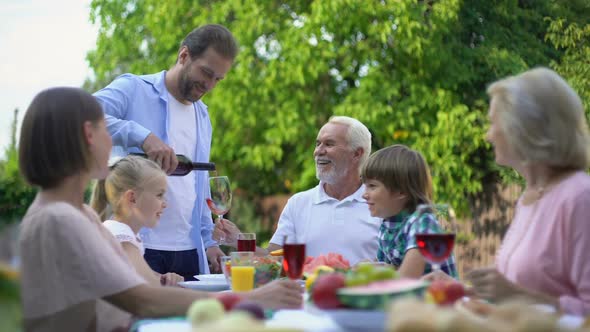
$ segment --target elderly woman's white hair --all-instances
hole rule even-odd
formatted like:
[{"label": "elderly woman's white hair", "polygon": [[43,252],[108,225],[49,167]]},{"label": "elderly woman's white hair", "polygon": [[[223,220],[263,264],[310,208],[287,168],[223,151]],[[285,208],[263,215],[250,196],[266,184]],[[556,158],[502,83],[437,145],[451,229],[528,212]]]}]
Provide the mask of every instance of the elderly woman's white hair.
[{"label": "elderly woman's white hair", "polygon": [[490,85],[487,91],[488,95],[495,100],[498,117],[500,126],[504,132],[508,145],[524,163],[540,163],[552,167],[570,169],[585,169],[589,167],[590,153],[590,138],[582,102],[574,90],[568,85],[564,79],[555,72],[546,68],[536,68],[515,76],[500,80]]},{"label": "elderly woman's white hair", "polygon": [[353,150],[359,148],[363,148],[363,154],[360,160],[359,167],[359,173],[371,153],[371,134],[367,127],[362,123],[358,120],[350,117],[344,116],[331,116],[328,122],[340,124],[347,125],[348,127],[346,138],[349,145]]}]

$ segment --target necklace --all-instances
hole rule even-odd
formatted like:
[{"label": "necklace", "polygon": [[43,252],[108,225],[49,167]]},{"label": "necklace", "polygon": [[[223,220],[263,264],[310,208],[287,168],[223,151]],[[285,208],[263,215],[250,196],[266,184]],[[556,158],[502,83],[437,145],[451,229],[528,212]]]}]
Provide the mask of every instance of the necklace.
[{"label": "necklace", "polygon": [[538,186],[537,188],[527,187],[523,194],[522,201],[523,205],[529,205],[541,199],[546,192],[554,186],[559,183],[565,178],[572,174],[571,172],[564,172],[560,173],[554,173],[548,176],[542,185]]},{"label": "necklace", "polygon": [[536,189],[531,189],[527,188],[523,194],[522,203],[525,205],[529,205],[541,199],[545,193],[546,187],[542,186]]}]

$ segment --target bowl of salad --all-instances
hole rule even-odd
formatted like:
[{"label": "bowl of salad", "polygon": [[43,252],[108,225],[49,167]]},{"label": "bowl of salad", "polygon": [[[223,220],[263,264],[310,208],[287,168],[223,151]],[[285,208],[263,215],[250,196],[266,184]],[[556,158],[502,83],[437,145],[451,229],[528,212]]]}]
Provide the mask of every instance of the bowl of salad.
[{"label": "bowl of salad", "polygon": [[281,274],[283,256],[255,256],[253,260],[253,264],[255,268],[254,287],[259,287],[279,278]]}]

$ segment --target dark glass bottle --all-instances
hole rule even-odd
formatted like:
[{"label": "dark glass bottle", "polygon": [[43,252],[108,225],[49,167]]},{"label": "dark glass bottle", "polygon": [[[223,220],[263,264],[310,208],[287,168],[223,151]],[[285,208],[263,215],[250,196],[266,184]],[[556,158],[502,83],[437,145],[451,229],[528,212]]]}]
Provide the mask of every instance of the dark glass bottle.
[{"label": "dark glass bottle", "polygon": [[[204,171],[215,171],[216,167],[215,163],[207,162],[194,162],[184,155],[180,154],[176,155],[178,162],[177,168],[169,176],[184,176],[188,174],[193,170]],[[143,157],[148,158],[146,154],[142,153],[131,153],[131,155],[135,155]]]}]

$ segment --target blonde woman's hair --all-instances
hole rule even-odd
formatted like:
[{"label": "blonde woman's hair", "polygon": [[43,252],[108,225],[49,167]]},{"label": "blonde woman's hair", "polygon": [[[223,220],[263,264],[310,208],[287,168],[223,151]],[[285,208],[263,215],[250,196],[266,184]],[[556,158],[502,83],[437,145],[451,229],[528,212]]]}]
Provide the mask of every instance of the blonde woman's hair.
[{"label": "blonde woman's hair", "polygon": [[495,110],[500,128],[504,131],[507,142],[515,154],[526,163],[541,163],[551,167],[565,169],[588,169],[590,158],[590,136],[588,130],[588,126],[581,99],[562,77],[552,70],[545,68],[536,68],[515,76],[500,80],[490,85],[487,91],[488,95],[495,100]]},{"label": "blonde woman's hair", "polygon": [[363,168],[361,175],[363,182],[370,180],[376,180],[382,183],[390,192],[398,191],[406,195],[408,199],[405,208],[409,212],[414,212],[419,204],[432,204],[432,181],[429,168],[427,163],[423,156],[417,151],[411,149],[404,145],[393,145],[388,147],[381,149],[372,154]]},{"label": "blonde woman's hair", "polygon": [[100,218],[104,221],[113,213],[119,213],[121,208],[120,203],[122,195],[128,190],[137,190],[144,189],[145,184],[150,180],[160,176],[166,176],[166,173],[154,162],[148,159],[142,157],[129,155],[119,160],[112,166],[108,176],[103,180],[97,181],[94,187],[90,204],[93,209],[99,214]]},{"label": "blonde woman's hair", "polygon": [[345,116],[332,116],[327,123],[334,123],[348,126],[346,137],[347,142],[352,150],[359,148],[363,148],[363,154],[360,159],[359,168],[359,173],[371,153],[371,134],[367,127],[363,123],[356,119]]}]

